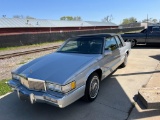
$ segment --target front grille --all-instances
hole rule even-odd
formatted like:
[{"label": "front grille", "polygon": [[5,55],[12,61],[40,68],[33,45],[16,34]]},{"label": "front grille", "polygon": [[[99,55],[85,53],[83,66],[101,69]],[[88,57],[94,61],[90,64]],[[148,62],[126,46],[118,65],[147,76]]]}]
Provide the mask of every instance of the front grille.
[{"label": "front grille", "polygon": [[32,79],[30,80],[31,79],[28,80],[22,77],[21,76],[20,82],[21,80],[21,84],[28,88],[32,90],[41,91],[46,91],[45,82],[46,81]]}]

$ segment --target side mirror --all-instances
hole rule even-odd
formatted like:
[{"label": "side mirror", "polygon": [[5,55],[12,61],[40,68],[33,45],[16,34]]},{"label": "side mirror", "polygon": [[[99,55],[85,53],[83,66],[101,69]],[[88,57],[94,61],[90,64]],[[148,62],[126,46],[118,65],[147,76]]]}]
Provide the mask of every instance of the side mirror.
[{"label": "side mirror", "polygon": [[112,51],[110,50],[105,50],[104,54],[105,56],[108,55],[112,55]]}]

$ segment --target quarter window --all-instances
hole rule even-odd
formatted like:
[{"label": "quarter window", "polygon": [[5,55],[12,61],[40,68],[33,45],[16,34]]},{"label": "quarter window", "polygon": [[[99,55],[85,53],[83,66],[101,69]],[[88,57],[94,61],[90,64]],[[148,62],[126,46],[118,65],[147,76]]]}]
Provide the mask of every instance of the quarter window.
[{"label": "quarter window", "polygon": [[121,47],[123,46],[121,41],[118,36],[115,36],[118,46]]},{"label": "quarter window", "polygon": [[109,37],[111,38],[106,38],[105,45],[105,50],[111,50],[112,51],[118,48],[116,41],[114,37]]}]

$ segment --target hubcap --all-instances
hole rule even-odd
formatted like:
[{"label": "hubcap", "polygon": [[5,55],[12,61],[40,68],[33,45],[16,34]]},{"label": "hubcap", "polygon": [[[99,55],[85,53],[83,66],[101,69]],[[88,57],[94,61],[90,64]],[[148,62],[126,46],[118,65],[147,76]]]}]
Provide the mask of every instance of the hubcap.
[{"label": "hubcap", "polygon": [[99,89],[99,80],[97,76],[94,76],[91,81],[90,86],[89,94],[91,98],[95,98],[97,96]]},{"label": "hubcap", "polygon": [[135,40],[131,40],[131,46],[134,47],[135,45]]}]

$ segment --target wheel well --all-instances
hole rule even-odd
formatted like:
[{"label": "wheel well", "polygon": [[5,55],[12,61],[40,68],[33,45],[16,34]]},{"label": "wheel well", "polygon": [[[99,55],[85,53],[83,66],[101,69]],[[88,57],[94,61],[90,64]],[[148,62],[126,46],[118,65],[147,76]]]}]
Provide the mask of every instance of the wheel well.
[{"label": "wheel well", "polygon": [[133,39],[135,42],[137,45],[137,40],[135,39]]},{"label": "wheel well", "polygon": [[102,70],[100,69],[95,70],[93,73],[97,73],[98,74],[100,81],[102,77]]}]

